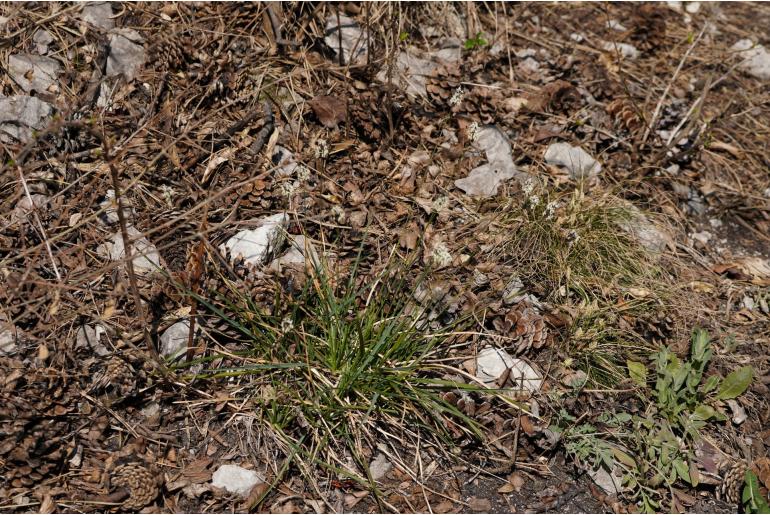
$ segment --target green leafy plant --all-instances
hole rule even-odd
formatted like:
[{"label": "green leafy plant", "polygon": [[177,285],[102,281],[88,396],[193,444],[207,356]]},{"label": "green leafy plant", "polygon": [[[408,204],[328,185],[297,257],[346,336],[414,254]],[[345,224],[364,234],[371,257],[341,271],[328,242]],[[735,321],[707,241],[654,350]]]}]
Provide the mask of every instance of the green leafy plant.
[{"label": "green leafy plant", "polygon": [[742,494],[742,503],[745,513],[755,513],[766,514],[770,513],[770,506],[768,505],[768,501],[761,493],[757,476],[751,470],[747,470],[746,472],[744,488]]},{"label": "green leafy plant", "polygon": [[471,51],[488,45],[488,41],[482,37],[482,33],[478,32],[475,37],[467,39],[464,43],[464,49]]},{"label": "green leafy plant", "polygon": [[[662,497],[658,488],[663,487],[670,491],[678,481],[697,487],[699,475],[695,469],[693,449],[700,436],[700,432],[708,423],[726,420],[726,415],[713,406],[720,401],[732,399],[746,391],[752,379],[753,371],[752,367],[742,367],[730,373],[723,379],[717,374],[705,375],[712,355],[711,344],[708,333],[700,328],[693,332],[689,359],[681,360],[666,347],[651,356],[655,367],[654,387],[649,393],[652,402],[648,402],[647,393],[650,380],[647,368],[643,363],[627,360],[628,377],[641,388],[638,400],[649,407],[643,415],[617,414],[604,414],[596,420],[604,425],[603,431],[598,431],[592,424],[583,424],[567,428],[563,434],[566,452],[594,468],[602,467],[609,471],[620,469],[623,474],[622,482],[628,496],[637,501],[645,512],[659,511]],[[574,421],[562,415],[558,426]]]}]

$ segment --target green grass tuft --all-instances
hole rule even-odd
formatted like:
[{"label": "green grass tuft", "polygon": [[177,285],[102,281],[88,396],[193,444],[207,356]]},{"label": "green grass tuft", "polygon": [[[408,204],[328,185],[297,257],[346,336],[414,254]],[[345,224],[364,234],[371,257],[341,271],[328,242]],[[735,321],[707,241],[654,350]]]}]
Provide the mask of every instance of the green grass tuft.
[{"label": "green grass tuft", "polygon": [[[322,267],[310,273],[303,291],[296,296],[279,291],[272,307],[260,306],[235,287],[216,301],[200,297],[199,302],[240,334],[253,364],[236,368],[205,370],[196,377],[248,375],[256,393],[251,398],[251,407],[290,452],[305,462],[320,466],[330,472],[366,483],[367,459],[361,454],[362,442],[368,442],[371,451],[376,444],[371,428],[387,426],[389,431],[401,432],[405,429],[428,440],[451,442],[458,431],[475,439],[484,440],[476,423],[441,398],[442,391],[459,386],[442,381],[432,369],[431,359],[439,356],[451,335],[451,327],[435,332],[443,336],[427,335],[423,332],[426,310],[413,303],[405,265],[389,267],[365,287],[355,287],[359,279],[355,266],[346,284],[335,286]],[[358,464],[357,470],[339,468],[343,454],[352,456]]]}]

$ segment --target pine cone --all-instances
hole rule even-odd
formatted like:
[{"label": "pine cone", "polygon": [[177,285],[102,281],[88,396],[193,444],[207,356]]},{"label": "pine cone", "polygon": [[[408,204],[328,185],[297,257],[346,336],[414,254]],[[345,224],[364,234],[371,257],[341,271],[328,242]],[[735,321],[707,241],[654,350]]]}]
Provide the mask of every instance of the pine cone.
[{"label": "pine cone", "polygon": [[443,65],[438,67],[431,77],[427,79],[426,89],[430,96],[435,99],[439,99],[443,102],[448,103],[451,98],[455,95],[462,81],[462,75],[459,67],[456,63],[450,66]]},{"label": "pine cone", "polygon": [[717,497],[731,504],[737,504],[741,502],[741,497],[744,484],[746,471],[748,467],[746,462],[741,460],[733,463],[730,467],[723,475],[723,480],[717,491]]},{"label": "pine cone", "polygon": [[633,26],[631,30],[630,38],[637,48],[644,52],[652,52],[662,46],[665,41],[666,31],[665,12],[654,4],[643,4],[635,13],[633,20]]},{"label": "pine cone", "polygon": [[547,328],[545,325],[545,320],[536,308],[525,301],[517,305],[514,309],[509,311],[502,319],[498,318],[493,321],[493,325],[501,334],[520,339],[516,345],[516,354],[522,354],[533,348],[538,349],[542,347],[545,343],[547,338]]},{"label": "pine cone", "polygon": [[104,369],[99,375],[94,382],[94,388],[98,391],[106,393],[108,397],[125,397],[136,391],[138,377],[140,374],[124,359],[114,354],[107,363]]},{"label": "pine cone", "polygon": [[165,31],[158,31],[153,33],[153,39],[149,48],[150,62],[154,63],[164,70],[175,70],[180,68],[185,64],[187,52],[186,52],[184,40],[178,34],[170,34]]},{"label": "pine cone", "polygon": [[111,485],[117,487],[126,489],[130,495],[123,503],[121,507],[125,510],[139,510],[150,504],[157,498],[159,493],[157,476],[143,466],[137,463],[129,463],[119,465],[111,472]]},{"label": "pine cone", "polygon": [[615,121],[628,131],[632,132],[643,126],[644,122],[636,108],[631,101],[625,98],[618,98],[611,102],[606,107],[607,113],[615,119]]}]

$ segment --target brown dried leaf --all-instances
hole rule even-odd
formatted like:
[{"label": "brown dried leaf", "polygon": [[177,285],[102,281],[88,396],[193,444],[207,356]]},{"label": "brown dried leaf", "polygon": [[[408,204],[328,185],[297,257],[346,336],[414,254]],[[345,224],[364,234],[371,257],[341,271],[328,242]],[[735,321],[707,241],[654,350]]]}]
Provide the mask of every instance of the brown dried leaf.
[{"label": "brown dried leaf", "polygon": [[468,504],[471,510],[479,512],[487,513],[491,513],[492,508],[492,504],[490,500],[476,497],[472,497],[469,501]]},{"label": "brown dried leaf", "polygon": [[328,128],[337,128],[339,123],[346,121],[346,105],[339,97],[322,95],[323,96],[317,96],[312,99],[308,103],[313,110],[320,123]]}]

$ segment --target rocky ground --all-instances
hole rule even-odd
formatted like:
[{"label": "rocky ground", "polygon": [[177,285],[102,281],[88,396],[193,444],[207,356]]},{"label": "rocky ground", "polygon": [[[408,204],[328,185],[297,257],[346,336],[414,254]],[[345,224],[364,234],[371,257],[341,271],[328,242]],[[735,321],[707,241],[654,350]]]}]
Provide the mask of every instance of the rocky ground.
[{"label": "rocky ground", "polygon": [[7,3],[0,5],[0,399],[0,509],[4,512],[344,512],[761,512],[770,486],[770,156],[770,74],[769,7],[764,4],[673,2],[656,4],[116,3]]}]

